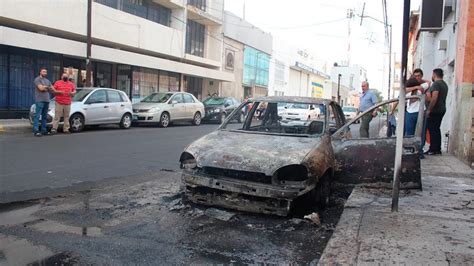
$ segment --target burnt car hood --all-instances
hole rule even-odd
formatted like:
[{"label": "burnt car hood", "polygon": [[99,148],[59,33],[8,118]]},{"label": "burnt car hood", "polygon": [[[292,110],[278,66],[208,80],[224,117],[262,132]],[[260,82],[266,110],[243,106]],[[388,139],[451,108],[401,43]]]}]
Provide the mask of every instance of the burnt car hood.
[{"label": "burnt car hood", "polygon": [[212,167],[244,171],[264,173],[267,175],[271,175],[281,167],[293,164],[300,164],[308,153],[320,143],[321,139],[317,138],[286,136],[279,136],[263,134],[253,134],[231,131],[219,130],[205,136],[191,144],[185,151],[194,156],[198,167]]}]

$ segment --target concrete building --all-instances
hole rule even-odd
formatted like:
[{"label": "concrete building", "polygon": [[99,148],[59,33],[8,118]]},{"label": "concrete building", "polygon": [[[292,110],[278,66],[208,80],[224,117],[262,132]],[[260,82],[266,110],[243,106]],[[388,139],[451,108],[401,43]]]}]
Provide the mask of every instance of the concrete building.
[{"label": "concrete building", "polygon": [[221,96],[232,96],[238,99],[242,99],[253,96],[264,96],[268,95],[269,83],[270,58],[272,53],[273,38],[270,34],[263,31],[237,16],[225,10],[224,17],[224,41],[223,65],[222,70],[233,75],[235,81],[231,83],[223,83]]},{"label": "concrete building", "polygon": [[272,59],[270,65],[270,95],[301,96],[320,98],[324,98],[328,91],[331,91],[331,84],[326,82],[331,77],[323,72],[325,62],[316,59],[316,57],[304,49],[288,43],[280,39],[274,38],[274,49]]},{"label": "concrete building", "polygon": [[351,90],[360,90],[362,81],[367,81],[367,73],[366,69],[359,65],[353,65],[349,66],[341,65],[334,65],[331,70],[331,81],[337,83],[338,81],[338,75],[341,74],[340,83]]},{"label": "concrete building", "polygon": [[[235,78],[231,74],[221,70],[223,49],[222,35],[223,13],[223,0],[95,0],[92,4],[92,40],[91,57],[93,64],[92,82],[94,86],[110,87],[125,91],[130,97],[135,102],[155,91],[189,91],[200,99],[207,94],[219,91],[223,82],[232,82]],[[2,0],[0,4],[0,101],[1,117],[23,116],[33,101],[33,90],[32,81],[42,65],[49,69],[49,80],[57,80],[65,69],[74,77],[77,86],[82,86],[85,78],[87,27],[87,0],[45,0],[33,4],[28,0]]]},{"label": "concrete building", "polygon": [[452,0],[444,2],[444,22],[442,28],[436,30],[426,31],[420,31],[421,12],[412,12],[411,16],[409,61],[411,70],[415,68],[420,68],[424,71],[426,80],[431,78],[431,71],[435,68],[440,68],[444,70],[444,79],[449,87],[448,95],[446,100],[447,110],[441,126],[443,149],[455,155],[472,166],[474,161],[473,141],[474,121],[474,92],[473,88],[474,74],[474,2],[466,0]]}]

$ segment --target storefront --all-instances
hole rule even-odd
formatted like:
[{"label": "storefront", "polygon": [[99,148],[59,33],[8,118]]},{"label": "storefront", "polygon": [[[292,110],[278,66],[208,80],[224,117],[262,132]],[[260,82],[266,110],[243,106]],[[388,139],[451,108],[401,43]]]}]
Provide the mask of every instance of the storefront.
[{"label": "storefront", "polygon": [[[67,73],[78,89],[85,86],[86,74],[85,59],[72,58],[58,54],[0,45],[0,118],[14,118],[27,117],[29,108],[34,102],[34,90],[33,81],[41,67],[46,67],[48,71],[48,79],[53,83],[60,78],[62,73]],[[92,62],[92,83],[94,87],[116,88],[125,92],[133,102],[137,102],[154,92],[179,91],[181,87],[181,74],[172,72],[133,66],[100,62]],[[202,94],[202,78],[188,77],[189,90],[197,96]]]}]

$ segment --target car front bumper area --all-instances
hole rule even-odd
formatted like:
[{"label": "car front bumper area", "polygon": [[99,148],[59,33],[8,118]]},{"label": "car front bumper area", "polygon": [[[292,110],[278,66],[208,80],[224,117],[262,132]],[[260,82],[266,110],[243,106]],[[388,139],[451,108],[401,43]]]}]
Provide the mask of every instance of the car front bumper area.
[{"label": "car front bumper area", "polygon": [[158,123],[160,120],[161,113],[133,113],[132,120],[135,123]]},{"label": "car front bumper area", "polygon": [[182,176],[186,189],[185,194],[187,199],[194,203],[210,206],[215,206],[249,212],[258,213],[269,214],[281,216],[287,216],[290,211],[292,201],[307,192],[310,188],[303,188],[283,187],[246,181],[234,180],[223,177],[211,177],[185,169]]}]

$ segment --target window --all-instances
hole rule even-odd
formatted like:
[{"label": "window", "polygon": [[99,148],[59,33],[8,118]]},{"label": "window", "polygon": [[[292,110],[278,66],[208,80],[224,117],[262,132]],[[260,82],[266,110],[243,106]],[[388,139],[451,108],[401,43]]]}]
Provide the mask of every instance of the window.
[{"label": "window", "polygon": [[150,0],[124,0],[120,1],[116,0],[95,0],[95,2],[123,11],[130,14],[144,18],[149,20],[169,27],[171,19],[171,9],[165,7],[155,3]]},{"label": "window", "polygon": [[184,99],[184,103],[195,103],[195,102],[192,96],[188,94],[183,94]]},{"label": "window", "polygon": [[270,58],[268,54],[262,52],[255,49],[251,47],[246,46],[244,52],[244,76],[243,81],[244,85],[251,86],[255,84],[259,86],[266,87],[268,86],[269,74],[269,62]]},{"label": "window", "polygon": [[108,98],[108,102],[113,103],[119,102],[123,102],[123,100],[120,94],[118,93],[120,92],[112,91],[107,91]]},{"label": "window", "polygon": [[195,7],[200,9],[204,11],[206,11],[206,0],[188,0],[188,4]]},{"label": "window", "polygon": [[159,90],[160,92],[179,91],[180,85],[180,75],[181,74],[164,71],[160,71],[159,76]]},{"label": "window", "polygon": [[98,90],[91,95],[87,101],[89,103],[105,103],[106,101],[106,94],[105,90]]},{"label": "window", "polygon": [[172,102],[175,101],[178,103],[182,103],[184,102],[182,93],[178,93],[180,94],[176,94],[172,99]]},{"label": "window", "polygon": [[186,53],[197,56],[204,57],[205,26],[196,22],[191,20],[187,20],[186,46]]},{"label": "window", "polygon": [[187,92],[193,94],[196,98],[201,99],[202,99],[202,95],[203,79],[201,78],[186,76],[185,84]]}]

